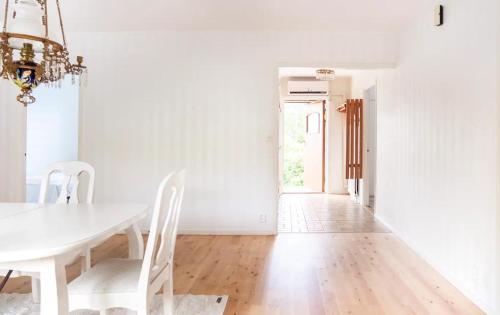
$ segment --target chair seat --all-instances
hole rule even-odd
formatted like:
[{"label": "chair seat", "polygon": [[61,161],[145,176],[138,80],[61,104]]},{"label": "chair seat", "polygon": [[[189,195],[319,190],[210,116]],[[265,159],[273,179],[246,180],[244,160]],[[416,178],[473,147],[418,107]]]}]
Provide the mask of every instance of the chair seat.
[{"label": "chair seat", "polygon": [[73,281],[68,286],[68,295],[75,295],[114,294],[127,293],[132,293],[137,292],[140,273],[142,266],[142,260],[120,259],[108,259],[97,264],[89,270]]},{"label": "chair seat", "polygon": [[[137,311],[140,315],[150,314],[151,303],[155,294],[163,288],[163,314],[173,314],[173,256],[180,208],[184,190],[184,171],[169,174],[170,175],[163,179],[158,189],[144,260],[116,259],[109,259],[95,265],[68,285],[68,304],[70,311],[83,309],[88,310],[96,310],[105,315],[108,309],[117,308],[124,308]],[[163,196],[168,193],[168,198]]]}]

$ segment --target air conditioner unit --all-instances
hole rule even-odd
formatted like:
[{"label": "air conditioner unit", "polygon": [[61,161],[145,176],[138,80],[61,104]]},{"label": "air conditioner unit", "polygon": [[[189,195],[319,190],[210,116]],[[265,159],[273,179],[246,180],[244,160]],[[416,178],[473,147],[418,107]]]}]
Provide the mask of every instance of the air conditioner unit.
[{"label": "air conditioner unit", "polygon": [[329,81],[314,81],[288,81],[288,94],[291,95],[328,95],[330,87]]}]

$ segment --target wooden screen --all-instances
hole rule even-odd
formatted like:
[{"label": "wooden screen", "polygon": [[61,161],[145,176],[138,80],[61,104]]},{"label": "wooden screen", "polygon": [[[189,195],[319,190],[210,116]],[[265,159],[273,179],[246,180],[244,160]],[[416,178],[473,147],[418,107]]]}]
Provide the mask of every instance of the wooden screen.
[{"label": "wooden screen", "polygon": [[363,99],[348,99],[346,102],[345,110],[346,114],[346,179],[362,179],[362,165],[363,155],[362,151],[363,145]]}]

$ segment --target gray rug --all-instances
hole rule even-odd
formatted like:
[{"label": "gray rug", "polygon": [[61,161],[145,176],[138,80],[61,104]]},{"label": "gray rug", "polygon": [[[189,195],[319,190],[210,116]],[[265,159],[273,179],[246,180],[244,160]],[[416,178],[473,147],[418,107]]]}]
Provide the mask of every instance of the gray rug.
[{"label": "gray rug", "polygon": [[[189,295],[175,295],[175,315],[223,315],[228,300],[227,296],[190,295]],[[0,314],[5,315],[39,315],[40,309],[40,305],[32,302],[31,294],[0,294]],[[162,310],[162,302],[160,296],[156,296],[153,302],[152,309],[152,315],[163,315]],[[109,311],[109,315],[133,315],[137,313],[123,309],[114,309]],[[99,315],[99,312],[85,311],[75,311],[70,313],[72,315]]]}]

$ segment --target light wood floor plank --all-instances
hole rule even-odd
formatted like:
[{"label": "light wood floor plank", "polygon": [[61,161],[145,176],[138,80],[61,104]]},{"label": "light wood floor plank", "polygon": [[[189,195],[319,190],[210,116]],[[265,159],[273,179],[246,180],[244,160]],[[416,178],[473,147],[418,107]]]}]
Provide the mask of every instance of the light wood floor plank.
[{"label": "light wood floor plank", "polygon": [[[275,236],[180,236],[177,243],[174,278],[176,294],[226,294],[231,297],[225,314],[305,314],[318,315],[325,314],[394,315],[411,314],[468,315],[483,314],[480,310],[396,238],[389,233],[300,234],[286,233]],[[108,257],[125,257],[128,253],[126,236],[117,235],[94,250],[92,255],[94,263]],[[18,278],[9,281],[5,292],[30,293],[29,278]],[[73,279],[78,273],[79,265],[68,266],[68,278]]]},{"label": "light wood floor plank", "polygon": [[[176,294],[198,294],[229,295],[230,299],[225,314],[291,315],[483,315],[479,309],[391,233],[362,233],[366,229],[376,232],[380,229],[369,212],[351,204],[347,199],[338,198],[316,199],[301,199],[301,204],[295,205],[287,199],[288,221],[282,226],[287,228],[296,223],[298,230],[307,230],[308,222],[320,222],[324,228],[330,222],[340,222],[337,231],[354,231],[358,233],[283,233],[276,236],[179,236],[175,253],[174,282]],[[93,264],[109,257],[126,257],[128,252],[126,235],[116,235],[91,252]],[[29,278],[24,277],[10,280],[5,289],[7,293],[27,293],[31,291]],[[67,267],[68,279],[72,280],[78,275],[80,268],[78,264]],[[297,220],[293,223],[290,213],[294,208],[303,210],[295,214]]]}]

